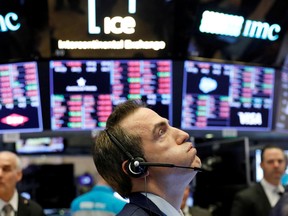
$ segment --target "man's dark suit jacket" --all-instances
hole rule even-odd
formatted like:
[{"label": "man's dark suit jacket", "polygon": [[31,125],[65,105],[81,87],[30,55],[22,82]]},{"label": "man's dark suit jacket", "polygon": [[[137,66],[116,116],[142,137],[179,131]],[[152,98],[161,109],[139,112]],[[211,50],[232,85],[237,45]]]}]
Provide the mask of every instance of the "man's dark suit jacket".
[{"label": "man's dark suit jacket", "polygon": [[236,194],[233,202],[231,212],[231,216],[262,216],[269,216],[271,209],[271,205],[267,197],[261,184],[259,183],[255,183],[255,184],[241,191]]},{"label": "man's dark suit jacket", "polygon": [[142,194],[140,193],[133,193],[129,198],[130,202],[125,205],[121,212],[118,213],[117,216],[167,216],[162,212],[161,212],[159,208],[148,198]]},{"label": "man's dark suit jacket", "polygon": [[41,206],[35,202],[31,200],[28,200],[20,196],[19,195],[18,205],[17,216],[44,216],[44,214],[43,210]]},{"label": "man's dark suit jacket", "polygon": [[288,214],[288,192],[285,192],[278,202],[276,204],[272,209],[270,215],[271,216],[287,216]]}]

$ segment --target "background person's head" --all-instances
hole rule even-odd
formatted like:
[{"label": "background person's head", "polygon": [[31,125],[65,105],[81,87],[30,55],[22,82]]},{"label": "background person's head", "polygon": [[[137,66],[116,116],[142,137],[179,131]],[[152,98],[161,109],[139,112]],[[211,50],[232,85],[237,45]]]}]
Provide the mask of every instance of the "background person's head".
[{"label": "background person's head", "polygon": [[263,170],[263,176],[265,180],[274,185],[278,185],[280,183],[282,175],[283,175],[286,169],[287,163],[287,158],[283,149],[278,146],[274,145],[267,145],[263,147],[261,154],[261,167]]},{"label": "background person's head", "polygon": [[7,202],[11,199],[16,189],[16,186],[18,182],[22,179],[22,175],[21,162],[19,157],[15,154],[11,152],[7,151],[4,151],[0,152],[0,199],[1,199]]}]

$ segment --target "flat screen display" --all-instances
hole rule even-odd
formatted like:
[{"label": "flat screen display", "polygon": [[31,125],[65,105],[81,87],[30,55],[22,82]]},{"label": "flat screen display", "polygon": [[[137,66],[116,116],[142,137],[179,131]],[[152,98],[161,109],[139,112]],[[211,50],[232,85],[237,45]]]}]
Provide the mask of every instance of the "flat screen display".
[{"label": "flat screen display", "polygon": [[28,132],[39,132],[43,130],[42,119],[40,95],[37,62],[13,62],[15,63],[0,64],[0,133],[6,133],[13,132],[17,133]]},{"label": "flat screen display", "polygon": [[249,144],[249,139],[246,137],[238,137],[240,138],[227,139],[196,144],[197,154],[201,159],[202,167],[207,171],[202,173],[197,174],[196,179],[195,191],[193,195],[194,200],[194,204],[208,208],[210,206],[215,206],[220,215],[226,216],[230,215],[230,210],[234,196],[239,191],[251,184],[250,167],[250,160],[249,153],[250,149]]},{"label": "flat screen display", "polygon": [[0,0],[0,61],[4,62],[13,59],[26,59],[46,57],[50,57],[50,51],[48,17],[48,0],[19,0]]},{"label": "flat screen display", "polygon": [[215,62],[193,61],[188,60],[184,62],[184,76],[182,98],[182,107],[181,128],[189,130],[215,130],[232,129],[246,131],[256,130],[267,131],[271,129],[272,125],[272,111],[273,105],[275,68],[248,65],[219,63]]},{"label": "flat screen display", "polygon": [[280,72],[280,77],[281,75],[279,86],[278,85],[279,90],[277,92],[276,113],[275,116],[275,131],[280,132],[287,132],[288,130],[288,56],[286,56],[284,63]]},{"label": "flat screen display", "polygon": [[174,33],[174,1],[156,0],[129,0],[125,1],[109,0],[91,0],[79,1],[48,1],[49,7],[50,42],[51,46],[51,56],[65,58],[163,58],[167,58],[171,57],[173,53]]},{"label": "flat screen display", "polygon": [[186,0],[180,2],[176,11],[176,26],[175,37],[177,40],[175,45],[178,49],[182,47],[187,49],[187,58],[196,57],[219,59],[231,61],[251,62],[255,63],[276,66],[281,64],[287,53],[287,36],[288,18],[287,13],[288,1],[279,0],[267,1],[267,5],[262,0],[247,1],[193,1]]},{"label": "flat screen display", "polygon": [[172,61],[168,60],[157,60],[152,60],[56,60],[50,61],[50,70],[51,84],[50,88],[51,100],[51,126],[52,130],[87,130],[105,128],[107,119],[116,105],[130,99],[140,99],[147,103],[147,105],[164,117],[172,121]]},{"label": "flat screen display", "polygon": [[65,148],[64,142],[64,138],[62,137],[40,137],[38,138],[30,138],[17,140],[15,144],[15,149],[18,154],[29,154],[48,153],[60,153],[64,151],[64,146]]}]

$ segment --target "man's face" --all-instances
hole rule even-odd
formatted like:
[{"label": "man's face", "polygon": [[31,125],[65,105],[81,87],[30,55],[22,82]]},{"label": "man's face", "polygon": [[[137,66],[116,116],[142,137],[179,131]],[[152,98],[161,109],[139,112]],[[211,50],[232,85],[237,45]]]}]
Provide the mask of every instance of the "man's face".
[{"label": "man's face", "polygon": [[273,184],[279,184],[280,181],[283,174],[284,174],[286,167],[286,161],[284,153],[281,149],[275,148],[269,148],[271,149],[266,149],[263,155],[263,161],[261,162],[261,166],[263,170],[264,176],[265,179],[269,182]]},{"label": "man's face", "polygon": [[[120,124],[123,128],[131,133],[139,135],[142,139],[143,147],[145,158],[148,162],[171,163],[176,165],[192,167],[201,167],[201,162],[196,154],[197,152],[190,141],[188,141],[190,135],[185,132],[176,128],[170,126],[168,120],[160,116],[152,110],[147,108],[140,108],[123,120]],[[154,175],[173,174],[186,173],[192,179],[191,170],[186,169],[168,168],[164,168],[160,169],[156,167],[150,167],[149,170],[150,175],[155,169]]]},{"label": "man's face", "polygon": [[5,201],[9,201],[11,198],[14,192],[17,182],[21,180],[22,174],[21,170],[17,169],[15,156],[11,153],[7,152],[0,152],[0,198],[4,200]]}]

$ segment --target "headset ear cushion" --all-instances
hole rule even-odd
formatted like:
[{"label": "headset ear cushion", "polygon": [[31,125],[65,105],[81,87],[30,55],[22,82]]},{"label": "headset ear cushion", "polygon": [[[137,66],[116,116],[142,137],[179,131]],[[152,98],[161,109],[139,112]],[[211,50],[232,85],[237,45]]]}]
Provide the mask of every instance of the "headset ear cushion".
[{"label": "headset ear cushion", "polygon": [[146,161],[144,159],[140,157],[137,157],[129,161],[125,164],[125,169],[128,175],[135,178],[138,178],[146,174],[148,167],[149,166],[141,165],[139,164]]}]

